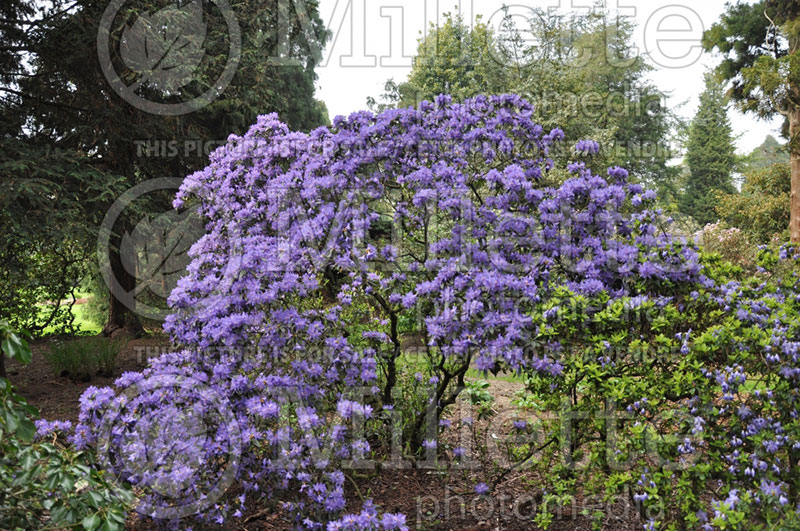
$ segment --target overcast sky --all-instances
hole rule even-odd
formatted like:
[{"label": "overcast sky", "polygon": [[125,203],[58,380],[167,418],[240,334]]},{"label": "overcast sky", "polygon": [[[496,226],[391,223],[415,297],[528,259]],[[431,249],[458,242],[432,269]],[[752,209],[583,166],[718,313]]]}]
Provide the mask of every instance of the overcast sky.
[{"label": "overcast sky", "polygon": [[[321,15],[333,33],[318,71],[317,95],[327,104],[331,118],[365,108],[367,96],[377,97],[382,91],[384,82],[390,78],[403,82],[410,71],[418,40],[429,25],[440,20],[443,13],[461,13],[467,22],[479,15],[493,27],[498,27],[502,14],[501,9],[504,3],[522,20],[530,6],[584,12],[593,4],[593,0],[498,0],[320,0]],[[668,105],[676,108],[681,115],[691,119],[697,108],[699,95],[703,89],[703,73],[717,64],[721,58],[701,52],[700,41],[703,31],[711,26],[724,11],[725,0],[708,0],[689,2],[682,0],[607,0],[607,6],[632,20],[638,26],[633,43],[641,52],[647,54],[656,69],[649,78],[669,96]],[[748,152],[763,142],[767,134],[778,136],[781,120],[766,122],[731,109],[730,114],[740,153]]]}]

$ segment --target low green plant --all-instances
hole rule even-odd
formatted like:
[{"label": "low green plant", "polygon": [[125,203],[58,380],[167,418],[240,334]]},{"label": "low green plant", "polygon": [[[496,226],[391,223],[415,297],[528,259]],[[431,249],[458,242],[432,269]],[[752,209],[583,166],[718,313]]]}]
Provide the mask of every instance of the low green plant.
[{"label": "low green plant", "polygon": [[542,411],[543,407],[537,396],[532,394],[527,391],[528,383],[526,379],[525,383],[526,387],[515,392],[514,397],[511,402],[514,406],[524,411]]},{"label": "low green plant", "polygon": [[482,419],[491,416],[493,400],[495,399],[489,391],[490,385],[488,381],[482,379],[480,380],[467,380],[464,392],[471,404],[478,407],[478,418]]},{"label": "low green plant", "polygon": [[118,339],[109,339],[101,337],[87,337],[74,340],[54,342],[44,355],[53,368],[55,373],[60,376],[66,376],[75,380],[88,381],[92,376],[97,375],[111,377],[116,369],[117,358],[124,345],[124,340]]},{"label": "low green plant", "polygon": [[[0,528],[12,530],[49,529],[122,530],[134,499],[130,490],[111,481],[95,465],[94,455],[63,445],[57,432],[68,428],[69,423],[41,421],[39,435],[48,435],[35,440],[37,410],[16,393],[7,378],[0,378]],[[27,364],[31,358],[31,352],[26,342],[5,323],[0,323],[0,358],[4,355]]]},{"label": "low green plant", "polygon": [[[794,246],[765,246],[754,252],[756,273],[750,275],[717,254],[700,254],[704,280],[694,285],[667,285],[661,296],[649,285],[636,286],[638,295],[615,301],[603,292],[586,296],[562,289],[548,301],[547,311],[531,317],[540,321],[541,349],[560,363],[555,376],[530,371],[514,403],[528,411],[539,411],[537,429],[531,431],[529,473],[541,479],[535,488],[542,497],[535,523],[545,529],[571,497],[600,498],[605,503],[627,498],[633,502],[645,529],[674,531],[685,529],[794,529],[800,481],[796,401],[800,371],[796,367],[800,345],[800,276],[800,249]],[[592,513],[593,522],[600,522],[604,516]]]},{"label": "low green plant", "polygon": [[108,377],[111,377],[117,369],[117,359],[122,349],[128,341],[121,339],[114,340],[102,338],[91,338],[86,341],[94,346],[95,357],[98,374]]}]

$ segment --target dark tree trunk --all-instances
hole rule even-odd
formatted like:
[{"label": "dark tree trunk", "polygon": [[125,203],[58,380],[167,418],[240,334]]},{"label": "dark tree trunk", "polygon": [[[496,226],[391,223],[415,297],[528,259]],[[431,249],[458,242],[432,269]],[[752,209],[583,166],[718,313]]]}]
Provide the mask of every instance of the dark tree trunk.
[{"label": "dark tree trunk", "polygon": [[790,230],[790,238],[793,243],[800,243],[800,109],[793,109],[789,114],[790,142],[791,178]]},{"label": "dark tree trunk", "polygon": [[[130,264],[125,264],[119,251],[121,238],[112,235],[109,253],[110,276],[111,281],[109,288],[110,295],[108,320],[102,332],[105,337],[122,333],[135,337],[140,337],[144,334],[144,330],[135,311],[135,299],[136,277],[131,273]],[[117,285],[112,279],[116,279]]]}]

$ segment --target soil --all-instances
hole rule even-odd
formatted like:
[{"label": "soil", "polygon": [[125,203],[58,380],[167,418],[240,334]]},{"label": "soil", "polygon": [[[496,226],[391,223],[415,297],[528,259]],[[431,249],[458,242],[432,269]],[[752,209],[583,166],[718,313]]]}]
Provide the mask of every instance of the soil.
[{"label": "soil", "polygon": [[[370,498],[385,512],[405,513],[409,529],[475,531],[482,530],[502,530],[515,531],[540,529],[531,521],[537,502],[533,494],[539,491],[537,478],[527,471],[509,474],[491,495],[480,496],[474,493],[474,485],[481,480],[490,483],[481,470],[451,470],[446,461],[440,461],[438,469],[415,468],[399,470],[379,470],[351,475],[347,495],[353,511],[358,511],[362,499]],[[109,386],[122,372],[143,370],[148,359],[169,348],[169,339],[159,334],[150,334],[146,338],[130,340],[121,351],[115,376],[109,378],[97,376],[88,382],[77,382],[55,375],[43,355],[51,340],[40,340],[32,343],[33,358],[31,363],[24,367],[13,361],[8,362],[9,378],[21,395],[38,408],[42,418],[77,421],[80,395],[90,386]],[[519,382],[491,378],[489,392],[494,396],[492,425],[478,423],[478,427],[484,430],[490,447],[495,428],[504,437],[517,409],[510,403],[521,386]],[[288,514],[252,504],[242,519],[226,523],[225,527],[214,528],[194,525],[194,529],[290,530]],[[592,530],[592,520],[585,515],[602,505],[578,498],[570,507],[562,508],[549,529],[557,531]],[[612,531],[642,528],[642,523],[632,504],[625,498],[610,506],[602,506],[607,516],[602,529]],[[132,514],[126,528],[139,531],[156,528],[150,520]],[[454,446],[459,444],[455,433],[446,437],[440,444]],[[462,405],[454,409],[464,412],[472,406]]]},{"label": "soil", "polygon": [[13,360],[7,360],[8,378],[22,396],[39,409],[41,417],[53,420],[66,420],[77,422],[80,396],[90,386],[100,387],[113,385],[114,380],[122,373],[128,371],[139,371],[145,368],[148,355],[152,357],[155,353],[168,349],[169,341],[166,337],[156,334],[140,339],[132,339],[124,346],[117,359],[117,369],[113,377],[94,376],[89,382],[77,382],[65,377],[56,375],[42,353],[49,348],[50,339],[38,340],[30,344],[33,355],[31,363],[25,367]]}]

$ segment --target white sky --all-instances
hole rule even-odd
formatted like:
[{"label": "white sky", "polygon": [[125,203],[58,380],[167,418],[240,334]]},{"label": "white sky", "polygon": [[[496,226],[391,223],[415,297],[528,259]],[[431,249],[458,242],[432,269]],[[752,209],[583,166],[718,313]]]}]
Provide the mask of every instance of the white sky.
[{"label": "white sky", "polygon": [[[440,20],[442,12],[461,13],[467,22],[479,15],[493,27],[498,27],[503,4],[509,5],[512,12],[522,17],[529,6],[586,12],[594,0],[386,0],[320,0],[320,13],[333,35],[326,49],[322,64],[318,68],[317,96],[327,104],[331,118],[366,108],[366,97],[378,97],[383,91],[383,84],[390,77],[403,82],[410,71],[418,40],[429,25]],[[686,0],[606,0],[608,7],[631,19],[638,27],[633,41],[637,48],[647,54],[656,69],[649,78],[670,97],[668,104],[686,118],[692,118],[697,108],[699,95],[704,87],[703,74],[707,69],[716,65],[721,58],[701,52],[700,41],[704,30],[709,28],[724,11],[725,0],[706,0],[690,2]],[[730,114],[740,152],[747,153],[762,143],[767,134],[779,135],[781,119],[766,122],[731,109]]]}]

